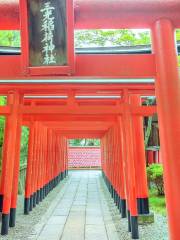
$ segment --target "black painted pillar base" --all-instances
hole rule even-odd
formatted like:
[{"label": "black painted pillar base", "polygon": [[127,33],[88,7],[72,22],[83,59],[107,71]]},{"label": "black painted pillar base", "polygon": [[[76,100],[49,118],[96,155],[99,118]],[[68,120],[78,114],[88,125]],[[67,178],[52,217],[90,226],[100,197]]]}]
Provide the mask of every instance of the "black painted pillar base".
[{"label": "black painted pillar base", "polygon": [[45,187],[45,198],[47,196],[48,192],[48,184],[46,184]]},{"label": "black painted pillar base", "polygon": [[115,201],[115,190],[112,186],[113,191],[112,192],[112,197]]},{"label": "black painted pillar base", "polygon": [[111,184],[110,186],[110,191],[112,199],[113,197],[113,192],[114,190]]},{"label": "black painted pillar base", "polygon": [[33,207],[33,195],[31,195],[30,198],[29,211],[32,211]]},{"label": "black painted pillar base", "polygon": [[118,198],[118,195],[115,189],[114,198],[114,202],[117,207]]},{"label": "black painted pillar base", "polygon": [[2,216],[2,220],[1,231],[1,235],[7,235],[8,234],[9,224],[9,214],[4,214],[3,212]]},{"label": "black painted pillar base", "polygon": [[136,216],[131,216],[131,231],[132,239],[139,239],[138,223],[138,217]]},{"label": "black painted pillar base", "polygon": [[37,206],[36,205],[36,193],[34,193],[33,196],[33,207]]},{"label": "black painted pillar base", "polygon": [[122,218],[126,218],[127,217],[126,208],[126,200],[125,199],[121,199],[121,216]]},{"label": "black painted pillar base", "polygon": [[112,192],[112,197],[114,200],[115,192],[115,191],[112,185],[111,184]]},{"label": "black painted pillar base", "polygon": [[61,171],[60,178],[61,182],[63,179],[63,175]]},{"label": "black painted pillar base", "polygon": [[49,183],[47,183],[46,186],[46,197],[48,195],[49,189]]},{"label": "black painted pillar base", "polygon": [[117,207],[119,203],[119,197],[117,193],[116,192],[116,196],[115,203]]},{"label": "black painted pillar base", "polygon": [[25,198],[24,201],[24,214],[27,215],[29,214],[30,206],[30,199],[29,198]]},{"label": "black painted pillar base", "polygon": [[130,211],[128,209],[128,232],[131,232],[131,220]]},{"label": "black painted pillar base", "polygon": [[42,201],[45,197],[45,185],[42,189]]},{"label": "black painted pillar base", "polygon": [[118,194],[116,196],[116,205],[118,208],[119,210],[119,206],[120,198]]},{"label": "black painted pillar base", "polygon": [[118,203],[117,207],[118,207],[120,214],[121,212],[121,199],[118,195]]},{"label": "black painted pillar base", "polygon": [[3,195],[0,195],[0,212],[2,212],[3,204]]},{"label": "black painted pillar base", "polygon": [[40,200],[40,190],[37,190],[36,197],[36,204],[39,204]]},{"label": "black painted pillar base", "polygon": [[137,204],[138,210],[138,214],[149,214],[150,210],[149,212],[149,199],[147,198],[137,198]]},{"label": "black painted pillar base", "polygon": [[39,199],[41,203],[43,199],[43,188],[40,188],[40,198]]},{"label": "black painted pillar base", "polygon": [[46,185],[44,185],[43,190],[43,200],[46,196]]},{"label": "black painted pillar base", "polygon": [[57,185],[57,178],[56,176],[55,181],[54,187],[58,186]]},{"label": "black painted pillar base", "polygon": [[54,178],[54,188],[55,188],[57,184],[56,180],[58,179]]},{"label": "black painted pillar base", "polygon": [[10,211],[10,216],[9,223],[9,227],[15,227],[16,217],[16,208],[11,208]]},{"label": "black painted pillar base", "polygon": [[111,186],[111,197],[114,198],[114,189],[112,185]]},{"label": "black painted pillar base", "polygon": [[47,185],[48,184],[44,185],[44,199],[47,195]]},{"label": "black painted pillar base", "polygon": [[48,195],[49,189],[49,183],[47,183],[46,186],[46,197]]}]

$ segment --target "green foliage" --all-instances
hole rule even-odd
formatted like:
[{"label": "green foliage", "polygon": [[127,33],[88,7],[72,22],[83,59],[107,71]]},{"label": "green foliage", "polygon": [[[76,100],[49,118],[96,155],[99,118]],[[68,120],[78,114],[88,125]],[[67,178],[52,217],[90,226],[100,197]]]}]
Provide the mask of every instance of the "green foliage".
[{"label": "green foliage", "polygon": [[178,64],[180,67],[180,56],[178,56]]},{"label": "green foliage", "polygon": [[75,46],[78,47],[89,47],[89,46],[93,47],[98,46],[96,47],[107,46],[126,46],[143,45],[147,45],[151,43],[149,31],[146,30],[142,32],[136,32],[133,30],[122,29],[120,30],[101,30],[97,29],[99,30],[81,30],[75,31]]},{"label": "green foliage", "polygon": [[[5,117],[4,116],[0,116],[0,150],[2,148],[4,136],[5,121]],[[6,97],[0,96],[0,104],[1,106],[6,105]],[[1,160],[1,156],[0,158]]]},{"label": "green foliage", "polygon": [[27,163],[28,147],[29,132],[29,128],[28,128],[24,126],[22,126],[21,139],[21,149],[20,160],[20,164],[22,165]]},{"label": "green foliage", "polygon": [[[151,43],[150,33],[148,30],[140,31],[131,30],[125,29],[115,29],[117,30],[110,29],[108,30],[97,29],[93,30],[79,30],[75,31],[75,43],[76,47],[100,46],[122,46],[147,45]],[[0,46],[20,47],[20,31],[0,30]],[[178,28],[176,32],[176,37],[177,41],[180,41],[180,31]]]},{"label": "green foliage", "polygon": [[9,31],[1,30],[0,33],[0,46],[7,46],[16,47],[20,47],[20,32],[18,31]]},{"label": "green foliage", "polygon": [[147,168],[147,174],[148,180],[150,184],[151,186],[151,184],[156,188],[158,195],[164,195],[164,189],[163,172],[163,166],[160,164],[153,164],[148,167]]},{"label": "green foliage", "polygon": [[179,41],[180,41],[180,29],[177,29],[176,32],[176,40]]},{"label": "green foliage", "polygon": [[149,200],[150,208],[157,213],[161,214],[165,216],[166,216],[167,213],[166,208],[166,204],[165,197],[164,195],[158,196],[157,194],[157,190],[155,188],[151,188],[149,191]]},{"label": "green foliage", "polygon": [[1,148],[3,144],[4,132],[5,119],[2,115],[0,118],[0,148]]},{"label": "green foliage", "polygon": [[0,106],[6,105],[7,103],[7,101],[5,100],[7,100],[5,96],[0,96]]},{"label": "green foliage", "polygon": [[[20,160],[20,164],[21,166],[27,163],[28,146],[28,142],[29,130],[28,128],[23,126],[22,128],[21,137],[21,145]],[[2,151],[4,136],[5,123],[5,119],[4,117],[0,117],[0,169],[1,171],[2,161]]]},{"label": "green foliage", "polygon": [[[4,116],[0,116],[0,168],[1,170],[2,160],[2,149],[4,137],[5,120],[5,117]],[[0,103],[1,107],[2,105],[6,105],[6,98],[4,96],[0,96]]]},{"label": "green foliage", "polygon": [[4,135],[5,121],[5,117],[4,116],[0,116],[0,168],[1,170],[2,162],[2,149],[3,145]]},{"label": "green foliage", "polygon": [[69,141],[69,145],[72,146],[100,146],[100,140],[98,139],[72,139],[70,140]]}]

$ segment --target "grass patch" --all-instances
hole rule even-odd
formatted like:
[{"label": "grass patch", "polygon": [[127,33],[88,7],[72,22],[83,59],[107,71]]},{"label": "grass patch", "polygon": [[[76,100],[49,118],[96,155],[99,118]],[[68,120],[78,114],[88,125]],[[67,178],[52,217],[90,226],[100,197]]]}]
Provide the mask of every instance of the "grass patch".
[{"label": "grass patch", "polygon": [[153,211],[162,215],[165,216],[167,215],[166,207],[165,196],[158,196],[157,193],[156,189],[153,188],[149,190],[149,199],[150,209],[154,210]]}]

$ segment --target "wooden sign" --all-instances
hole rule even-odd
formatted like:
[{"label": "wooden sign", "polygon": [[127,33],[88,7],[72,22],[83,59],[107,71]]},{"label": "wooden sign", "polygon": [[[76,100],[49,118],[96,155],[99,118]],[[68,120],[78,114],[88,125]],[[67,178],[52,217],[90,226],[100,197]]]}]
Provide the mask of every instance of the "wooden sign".
[{"label": "wooden sign", "polygon": [[[74,62],[74,37],[73,20],[74,22],[73,13],[73,5],[71,0],[29,0],[25,1],[21,0],[21,12],[23,11],[22,9],[26,9],[26,13],[21,14],[22,28],[22,49],[26,64],[25,67],[29,69],[30,74],[35,75],[44,75],[52,73],[63,74],[68,74],[72,73]],[[41,71],[40,67],[43,67],[43,71]],[[25,23],[24,24],[23,19],[26,19]],[[23,43],[24,40],[27,43]],[[25,15],[25,18],[22,17]]]}]

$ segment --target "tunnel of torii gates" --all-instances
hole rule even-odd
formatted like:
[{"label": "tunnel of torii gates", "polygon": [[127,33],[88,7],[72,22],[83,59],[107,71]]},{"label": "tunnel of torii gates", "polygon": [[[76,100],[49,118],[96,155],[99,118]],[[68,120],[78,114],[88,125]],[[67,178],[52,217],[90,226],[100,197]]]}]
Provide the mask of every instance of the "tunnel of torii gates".
[{"label": "tunnel of torii gates", "polygon": [[[66,66],[42,65],[33,65],[28,56],[33,53],[29,48],[28,31],[27,16],[29,11],[26,1],[7,0],[9,1],[0,1],[0,30],[21,30],[21,55],[0,55],[0,94],[7,97],[7,106],[0,106],[0,114],[6,117],[6,124],[3,151],[2,178],[0,189],[2,218],[1,235],[8,234],[8,227],[15,227],[15,219],[18,185],[20,142],[20,129],[22,125],[28,126],[30,130],[25,195],[24,213],[28,214],[68,173],[67,156],[67,138],[100,138],[102,153],[102,170],[105,181],[123,217],[128,217],[128,230],[132,232],[132,238],[138,238],[138,225],[137,218],[139,214],[149,214],[147,183],[145,169],[145,152],[143,140],[143,132],[142,117],[150,116],[157,112],[159,121],[160,138],[164,169],[164,176],[170,239],[175,240],[180,240],[180,210],[179,206],[180,194],[180,84],[174,33],[175,29],[180,27],[180,0],[125,0],[86,0],[82,0],[66,1],[67,7],[66,16],[68,53]],[[152,54],[74,54],[74,29],[122,29],[124,28],[150,28],[152,35]],[[157,106],[142,106],[142,96],[156,96]],[[45,8],[52,2],[47,0]],[[57,8],[52,7],[51,15]]]}]

